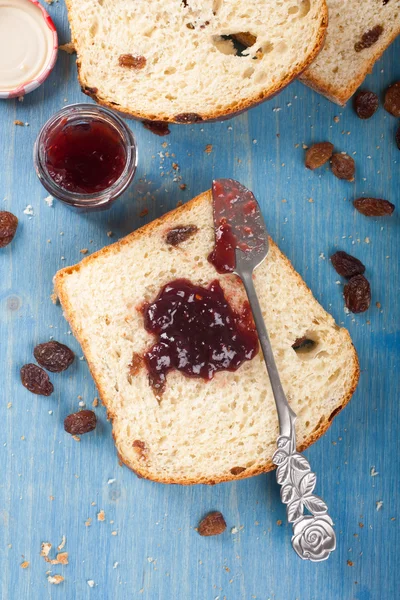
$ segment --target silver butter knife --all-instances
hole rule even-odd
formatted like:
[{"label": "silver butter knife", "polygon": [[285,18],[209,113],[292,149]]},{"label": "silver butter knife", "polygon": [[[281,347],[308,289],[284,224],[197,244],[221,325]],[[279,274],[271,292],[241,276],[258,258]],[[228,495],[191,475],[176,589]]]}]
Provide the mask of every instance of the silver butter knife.
[{"label": "silver butter knife", "polygon": [[[213,181],[213,205],[216,240],[215,249],[209,258],[220,273],[233,273],[239,276],[243,283],[250,303],[274,397],[279,421],[279,435],[273,461],[277,468],[276,473],[277,481],[281,488],[281,500],[287,507],[287,520],[293,524],[292,546],[301,559],[317,562],[326,560],[336,547],[336,539],[332,520],[327,513],[328,508],[324,501],[313,493],[316,483],[316,476],[311,470],[310,464],[303,455],[296,451],[296,434],[295,427],[296,415],[289,404],[281,383],[272,348],[253,281],[253,270],[266,259],[269,249],[268,234],[260,208],[252,192],[238,182],[231,179],[221,179]],[[306,508],[310,514],[304,514]]]}]

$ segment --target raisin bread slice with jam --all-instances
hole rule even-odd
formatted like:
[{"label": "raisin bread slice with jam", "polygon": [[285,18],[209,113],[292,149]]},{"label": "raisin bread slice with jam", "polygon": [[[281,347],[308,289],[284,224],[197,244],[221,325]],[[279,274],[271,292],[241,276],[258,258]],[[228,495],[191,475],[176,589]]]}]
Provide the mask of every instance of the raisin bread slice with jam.
[{"label": "raisin bread slice with jam", "polygon": [[[211,380],[187,376],[175,369],[168,373],[164,392],[161,396],[154,392],[142,357],[156,341],[145,327],[143,307],[154,300],[165,285],[181,278],[203,287],[218,281],[230,306],[238,313],[246,304],[246,295],[240,280],[233,274],[219,275],[207,258],[214,247],[214,234],[211,192],[205,192],[190,202],[72,266],[59,271],[55,278],[55,288],[67,319],[81,345],[102,400],[112,421],[114,438],[121,460],[142,477],[165,483],[193,484],[202,483],[210,484],[252,476],[273,469],[272,459],[278,434],[278,421],[270,383],[260,349],[251,360],[245,360],[237,370],[216,372]],[[299,451],[303,450],[318,439],[329,427],[333,418],[348,402],[357,384],[359,373],[357,356],[347,330],[337,326],[331,316],[322,308],[288,260],[271,240],[268,258],[255,270],[255,284],[285,391],[298,418],[296,426]]]},{"label": "raisin bread slice with jam", "polygon": [[[228,117],[276,94],[309,66],[322,47],[327,24],[326,0],[254,0],[245,4],[239,0],[76,0],[66,0],[73,42],[76,49],[79,78],[83,91],[100,103],[138,119],[186,123]],[[233,40],[235,33],[249,33],[254,41],[250,47],[238,49]]]},{"label": "raisin bread slice with jam", "polygon": [[324,48],[313,63],[300,77],[303,82],[336,103],[343,105],[347,102],[361,84],[376,62],[385,50],[400,33],[400,0],[327,0],[329,15],[329,24]]}]

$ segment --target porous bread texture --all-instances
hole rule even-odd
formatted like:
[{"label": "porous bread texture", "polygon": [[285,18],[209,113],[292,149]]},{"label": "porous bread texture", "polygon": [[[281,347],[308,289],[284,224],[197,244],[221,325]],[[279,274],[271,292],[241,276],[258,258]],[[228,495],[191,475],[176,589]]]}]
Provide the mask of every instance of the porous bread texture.
[{"label": "porous bread texture", "polygon": [[[274,401],[261,350],[252,361],[245,362],[236,372],[218,372],[211,381],[186,377],[176,370],[168,373],[166,390],[159,403],[151,388],[145,366],[135,375],[128,374],[133,353],[143,354],[155,340],[144,328],[141,307],[156,297],[162,286],[177,278],[186,278],[197,284],[205,286],[218,279],[231,305],[238,310],[246,299],[242,284],[236,275],[219,275],[207,259],[214,244],[214,235],[211,192],[206,192],[187,204],[85,259],[77,265],[60,270],[55,277],[55,287],[66,316],[83,350],[102,399],[112,420],[114,438],[121,460],[142,477],[165,483],[215,483],[254,475],[273,469],[272,458],[278,434],[278,423]],[[347,330],[338,327],[331,316],[322,308],[288,260],[271,240],[268,258],[255,270],[255,284],[284,388],[292,408],[298,415],[296,428],[298,448],[302,450],[319,438],[329,426],[332,419],[349,400],[357,384],[359,372],[357,356]],[[177,248],[165,243],[166,234],[172,227],[194,224],[200,229]],[[317,342],[310,352],[298,353],[292,348],[295,340],[304,336]]]},{"label": "porous bread texture", "polygon": [[[242,110],[277,93],[310,64],[322,46],[327,23],[327,12],[325,0],[255,0],[244,5],[238,0],[66,0],[73,42],[77,51],[78,74],[83,91],[99,102],[135,118],[176,122],[191,122],[225,117]],[[244,51],[242,56],[237,55],[233,42],[224,37],[247,31],[257,37],[256,42]],[[145,67],[138,69],[120,66],[119,57],[127,54],[144,57],[146,61]]]},{"label": "porous bread texture", "polygon": [[[340,105],[344,105],[362,83],[369,72],[385,50],[400,33],[400,0],[389,0],[385,5],[383,0],[327,0],[329,17],[329,24],[324,47],[314,62],[301,76],[301,80],[309,86]],[[376,43],[356,53],[354,46],[360,41],[364,33],[379,25],[383,26],[383,31]]]}]

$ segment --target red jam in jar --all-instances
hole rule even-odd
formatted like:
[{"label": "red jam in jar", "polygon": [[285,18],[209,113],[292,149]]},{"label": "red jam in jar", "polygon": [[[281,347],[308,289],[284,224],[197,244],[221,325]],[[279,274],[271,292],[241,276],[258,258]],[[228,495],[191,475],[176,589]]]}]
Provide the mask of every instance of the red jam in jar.
[{"label": "red jam in jar", "polygon": [[211,380],[216,372],[224,370],[235,372],[244,361],[252,359],[258,353],[258,339],[249,305],[245,303],[240,313],[234,311],[229,304],[218,281],[214,281],[206,288],[196,285],[185,279],[178,279],[164,286],[154,301],[143,308],[145,329],[156,336],[155,344],[143,356],[149,375],[150,382],[156,395],[161,395],[165,388],[167,373],[175,368],[187,376]]},{"label": "red jam in jar", "polygon": [[62,188],[69,191],[82,194],[91,194],[100,192],[112,186],[120,177],[125,167],[127,158],[125,149],[120,135],[114,127],[101,120],[86,120],[70,122],[65,117],[50,133],[45,145],[45,160],[48,173],[55,183]]},{"label": "red jam in jar", "polygon": [[50,194],[70,207],[81,211],[102,210],[107,209],[130,186],[136,171],[138,154],[134,135],[123,119],[111,110],[95,105],[81,103],[67,106],[56,113],[43,125],[36,140],[34,148],[34,163],[36,172],[42,184]]}]

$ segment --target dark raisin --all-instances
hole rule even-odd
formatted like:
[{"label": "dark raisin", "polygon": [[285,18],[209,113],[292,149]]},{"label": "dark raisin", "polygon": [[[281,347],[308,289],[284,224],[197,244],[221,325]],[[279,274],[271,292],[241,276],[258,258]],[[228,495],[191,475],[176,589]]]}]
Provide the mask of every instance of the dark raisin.
[{"label": "dark raisin", "polygon": [[244,472],[247,469],[244,467],[234,467],[230,469],[230,473],[235,476],[240,474]]},{"label": "dark raisin", "polygon": [[306,351],[311,350],[316,346],[316,342],[315,341],[310,339],[306,336],[302,336],[304,337],[299,338],[298,337],[292,345],[292,347],[296,352],[305,350]]},{"label": "dark raisin", "polygon": [[397,81],[390,86],[387,90],[385,95],[384,106],[385,110],[397,118],[400,117],[400,81]]},{"label": "dark raisin", "polygon": [[169,124],[167,122],[155,121],[144,120],[142,123],[144,127],[153,133],[159,136],[165,136],[170,134]]},{"label": "dark raisin", "polygon": [[344,288],[344,297],[346,306],[352,313],[360,313],[364,312],[369,308],[371,300],[371,293],[369,281],[361,274],[351,278]]},{"label": "dark raisin", "polygon": [[195,113],[181,113],[177,115],[175,115],[174,119],[177,123],[181,123],[188,124],[199,122],[203,120],[201,116],[199,114]]},{"label": "dark raisin", "polygon": [[390,202],[386,200],[373,198],[359,198],[354,200],[353,204],[357,211],[366,216],[378,217],[383,216],[391,215],[395,209],[395,205]]},{"label": "dark raisin", "polygon": [[94,412],[90,410],[82,410],[82,411],[68,415],[64,421],[64,427],[65,431],[72,435],[81,435],[90,432],[96,428],[97,420],[96,416]]},{"label": "dark raisin", "polygon": [[15,235],[17,229],[18,223],[18,218],[10,212],[4,211],[0,211],[0,248],[4,247],[11,243]]},{"label": "dark raisin", "polygon": [[354,46],[355,52],[359,52],[365,49],[369,48],[377,42],[383,31],[383,27],[381,25],[377,25],[363,34],[360,41],[357,42]]},{"label": "dark raisin", "polygon": [[362,262],[358,259],[350,255],[343,251],[338,251],[331,256],[331,261],[333,266],[338,274],[348,279],[356,275],[364,274],[365,270],[365,267]]},{"label": "dark raisin", "polygon": [[222,513],[218,511],[214,511],[206,515],[201,521],[198,526],[198,533],[202,536],[212,536],[222,534],[226,529],[226,523]]},{"label": "dark raisin", "polygon": [[370,119],[377,110],[379,105],[379,101],[378,96],[374,93],[370,91],[361,91],[354,97],[354,105],[355,111],[357,115],[360,119]]},{"label": "dark raisin", "polygon": [[306,152],[305,162],[305,166],[309,169],[313,170],[318,168],[325,164],[332,156],[334,147],[332,143],[328,142],[320,142],[312,145]]},{"label": "dark raisin", "polygon": [[49,342],[37,345],[34,350],[34,357],[41,366],[51,372],[60,372],[66,370],[71,365],[74,360],[75,355],[67,346],[55,341],[49,341]]},{"label": "dark raisin", "polygon": [[166,238],[166,243],[173,246],[176,246],[182,243],[191,237],[195,233],[198,231],[198,227],[195,225],[186,225],[188,226],[181,225],[183,226],[178,226],[168,231]]},{"label": "dark raisin", "polygon": [[395,137],[397,147],[400,151],[400,126],[399,126],[396,132]]},{"label": "dark raisin", "polygon": [[135,56],[131,54],[124,54],[120,55],[118,60],[119,66],[131,69],[139,70],[144,68],[147,62],[144,56],[137,55]]},{"label": "dark raisin", "polygon": [[25,388],[26,388],[31,392],[38,395],[50,396],[54,390],[54,388],[47,373],[40,367],[34,364],[30,363],[23,366],[20,371],[21,381]]},{"label": "dark raisin", "polygon": [[340,154],[338,153],[333,155],[331,161],[332,171],[335,176],[340,179],[350,181],[354,181],[355,168],[355,164],[353,158],[346,154]]}]

